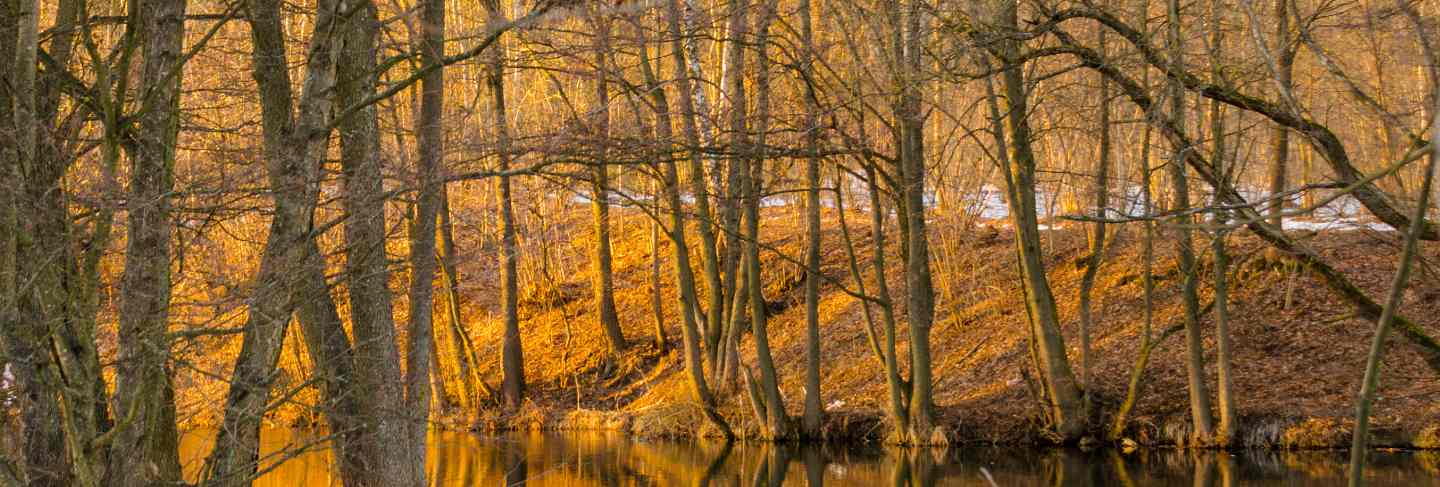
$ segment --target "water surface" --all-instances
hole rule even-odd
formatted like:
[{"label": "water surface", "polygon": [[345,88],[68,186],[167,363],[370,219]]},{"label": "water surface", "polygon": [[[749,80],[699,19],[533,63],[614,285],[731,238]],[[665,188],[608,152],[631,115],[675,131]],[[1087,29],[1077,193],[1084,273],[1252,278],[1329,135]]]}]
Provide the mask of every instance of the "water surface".
[{"label": "water surface", "polygon": [[[1333,451],[1220,453],[1165,450],[1130,453],[998,448],[956,448],[945,451],[905,451],[865,445],[786,446],[769,444],[641,440],[610,433],[519,433],[494,436],[452,432],[432,432],[429,439],[427,477],[434,485],[619,486],[808,486],[1043,486],[1290,486],[1345,485],[1346,453]],[[323,432],[275,429],[262,434],[263,454],[272,459],[269,471],[254,485],[311,487],[336,485],[329,453],[323,447]],[[1376,452],[1369,470],[1371,486],[1440,486],[1440,452]],[[214,433],[192,432],[182,437],[182,458],[188,475],[196,475]]]}]

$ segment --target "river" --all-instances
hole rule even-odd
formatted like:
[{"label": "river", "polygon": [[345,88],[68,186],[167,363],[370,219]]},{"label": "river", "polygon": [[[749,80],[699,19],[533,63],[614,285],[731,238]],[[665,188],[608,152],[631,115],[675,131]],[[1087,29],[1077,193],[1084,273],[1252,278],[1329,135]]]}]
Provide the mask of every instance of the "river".
[{"label": "river", "polygon": [[[953,448],[942,453],[935,450],[904,451],[864,445],[785,446],[768,444],[642,440],[609,433],[517,433],[488,435],[454,432],[431,432],[428,448],[427,478],[435,485],[452,486],[484,485],[573,486],[827,485],[836,487],[898,485],[921,487],[942,486],[1277,486],[1345,485],[1346,453],[1335,451],[1254,451],[1230,453],[1151,450],[1123,453],[1111,450],[1088,452],[1061,449]],[[321,433],[300,430],[270,429],[262,436],[262,454],[271,459],[268,471],[254,483],[258,486],[311,487],[337,485]],[[1440,452],[1405,452],[1374,452],[1369,470],[1370,486],[1440,486]],[[214,432],[185,433],[181,443],[182,461],[190,481],[198,474]]]}]

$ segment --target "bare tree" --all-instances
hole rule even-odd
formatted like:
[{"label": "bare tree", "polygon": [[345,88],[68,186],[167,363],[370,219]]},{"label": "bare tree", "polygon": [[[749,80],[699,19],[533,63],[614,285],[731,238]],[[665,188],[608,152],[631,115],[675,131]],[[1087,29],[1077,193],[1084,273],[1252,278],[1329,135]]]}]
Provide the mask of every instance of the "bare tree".
[{"label": "bare tree", "polygon": [[[169,370],[169,342],[166,337],[171,295],[172,194],[180,116],[180,88],[186,0],[171,0],[140,5],[138,9],[143,34],[142,91],[147,109],[140,114],[131,154],[126,261],[121,280],[121,301],[119,318],[120,356],[116,373],[115,414],[121,418],[135,417],[132,425],[122,426],[114,449],[125,454],[112,455],[110,484],[124,486],[143,486],[181,480],[173,387]],[[131,465],[146,465],[154,468],[126,468]]]},{"label": "bare tree", "polygon": [[[1376,329],[1365,363],[1364,375],[1356,404],[1355,426],[1352,437],[1348,482],[1351,487],[1365,486],[1364,467],[1368,451],[1369,419],[1379,382],[1381,365],[1389,329],[1402,302],[1419,247],[1418,242],[1423,228],[1419,225],[1412,225],[1406,232],[1398,267],[1391,283],[1384,307],[1377,321]],[[1397,7],[1412,25],[1421,47],[1428,69],[1430,115],[1432,119],[1427,160],[1411,221],[1422,221],[1429,209],[1432,187],[1436,172],[1440,165],[1440,48],[1415,5],[1403,0],[1397,0]]]},{"label": "bare tree", "polygon": [[[519,327],[518,304],[518,279],[517,272],[518,254],[512,196],[511,176],[505,173],[511,168],[512,158],[505,93],[504,61],[505,49],[493,49],[487,61],[486,83],[491,95],[491,120],[494,130],[499,163],[498,169],[502,174],[497,180],[500,201],[501,239],[501,270],[504,331],[502,347],[502,366],[503,372],[502,399],[507,409],[514,410],[521,406],[526,388],[524,372],[524,362]],[[484,3],[489,24],[500,25],[506,20],[497,0],[488,0]]]},{"label": "bare tree", "polygon": [[[812,438],[820,437],[824,410],[822,399],[820,366],[822,353],[820,344],[819,315],[821,260],[821,218],[819,193],[821,182],[819,148],[818,102],[814,84],[814,67],[815,47],[810,0],[801,0],[797,12],[800,17],[800,76],[805,87],[804,139],[806,155],[806,212],[807,228],[805,298],[806,336],[806,368],[804,410],[802,422],[803,434]],[[767,12],[774,9],[767,6]]]},{"label": "bare tree", "polygon": [[[444,68],[440,67],[425,75],[421,82],[421,100],[418,117],[415,121],[419,156],[417,163],[418,192],[410,232],[410,256],[409,319],[405,377],[405,404],[409,414],[405,442],[408,449],[406,462],[419,466],[409,479],[425,486],[426,443],[431,405],[431,370],[439,365],[430,362],[437,355],[434,334],[434,283],[437,264],[436,241],[437,214],[441,205],[440,175],[444,164]],[[423,64],[435,64],[444,58],[445,10],[444,0],[428,0],[421,5],[421,37],[419,45]]]},{"label": "bare tree", "polygon": [[1068,442],[1078,439],[1088,425],[1081,391],[1069,364],[1059,326],[1058,312],[1042,260],[1036,203],[1036,177],[1037,163],[1032,146],[1032,132],[1029,120],[1029,91],[1020,62],[1021,42],[1005,33],[1018,31],[1018,3],[1005,0],[996,12],[995,25],[999,31],[992,52],[1003,65],[1000,71],[1003,89],[1004,107],[998,107],[992,92],[991,99],[992,122],[999,146],[1005,153],[1000,158],[1007,189],[1007,194],[1031,328],[1030,333],[1035,363],[1041,374],[1049,420],[1060,440]]},{"label": "bare tree", "polygon": [[614,296],[610,233],[609,170],[607,166],[605,140],[609,135],[610,116],[609,103],[609,81],[610,21],[603,12],[595,12],[594,17],[595,30],[594,41],[595,70],[594,77],[594,106],[592,110],[591,131],[596,139],[597,162],[591,168],[592,185],[591,191],[592,225],[595,233],[596,243],[592,259],[592,286],[600,325],[605,332],[612,351],[618,353],[628,347],[621,329],[616,309]]}]

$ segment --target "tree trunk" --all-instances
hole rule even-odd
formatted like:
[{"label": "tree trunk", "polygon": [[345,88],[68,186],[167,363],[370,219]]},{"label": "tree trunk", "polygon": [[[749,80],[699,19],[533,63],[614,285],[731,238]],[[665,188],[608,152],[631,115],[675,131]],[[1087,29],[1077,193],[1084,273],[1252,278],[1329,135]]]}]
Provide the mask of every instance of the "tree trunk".
[{"label": "tree trunk", "polygon": [[[1018,58],[1021,46],[1019,40],[1005,40],[1000,43],[998,54],[1005,66],[1001,71],[1005,104],[998,109],[992,105],[992,118],[1003,114],[1004,132],[1010,140],[997,140],[1007,153],[1000,158],[1005,170],[1009,204],[1032,329],[1033,346],[1045,391],[1052,425],[1061,441],[1076,441],[1085,431],[1087,418],[1084,412],[1080,389],[1076,382],[1067,357],[1055,302],[1045,271],[1041,253],[1036,204],[1036,162],[1032,147],[1031,127],[1028,122],[1029,105],[1026,82],[1020,65],[1010,61]],[[1007,30],[1017,29],[1017,2],[1007,2],[1001,13],[1000,24]],[[997,125],[996,134],[1002,133]],[[1002,122],[996,118],[992,123]]]},{"label": "tree trunk", "polygon": [[[328,92],[334,83],[336,4],[327,0],[318,4],[315,26],[307,54],[306,78],[296,114],[292,114],[292,89],[285,57],[280,1],[250,0],[248,6],[252,40],[252,72],[260,95],[264,150],[267,173],[275,204],[275,212],[247,311],[247,320],[227,397],[222,426],[203,470],[204,484],[215,486],[247,486],[259,467],[259,435],[277,369],[286,324],[295,305],[305,303],[311,320],[303,324],[308,346],[321,379],[322,398],[333,403],[326,416],[334,431],[346,431],[334,440],[342,483],[357,486],[366,460],[359,445],[352,446],[353,400],[340,402],[348,381],[350,362],[348,339],[340,328],[333,357],[319,348],[325,334],[312,317],[323,315],[325,305],[334,308],[324,278],[323,262],[315,249],[311,220],[318,191],[320,165],[329,141],[328,123],[331,106]],[[314,274],[304,271],[318,265],[320,294],[305,294],[301,289]]]},{"label": "tree trunk", "polygon": [[[1283,229],[1283,214],[1286,198],[1278,198],[1286,189],[1288,175],[1289,153],[1289,129],[1278,125],[1273,128],[1273,159],[1269,176],[1269,195],[1271,199],[1268,206],[1269,224],[1278,229]],[[1289,0],[1276,0],[1275,10],[1276,16],[1276,39],[1278,52],[1276,80],[1281,86],[1282,91],[1293,90],[1293,70],[1296,54],[1291,38],[1288,5]]]},{"label": "tree trunk", "polygon": [[[755,146],[751,147],[745,137],[743,77],[736,75],[731,78],[732,112],[733,150],[738,157],[751,163],[748,172],[741,177],[745,196],[743,242],[745,287],[749,298],[750,319],[760,377],[758,384],[752,384],[761,414],[756,420],[765,425],[764,437],[772,440],[789,438],[791,434],[790,419],[778,386],[778,376],[769,344],[768,322],[760,256],[760,205],[766,156],[765,148],[769,106],[769,66],[766,50],[769,11],[766,11],[758,23],[757,117]],[[744,34],[744,10],[733,11],[731,21],[740,25],[729,29],[736,40]],[[733,49],[731,61],[737,67],[744,63],[738,47]]]},{"label": "tree trunk", "polygon": [[478,359],[474,346],[462,321],[460,310],[459,277],[456,266],[454,233],[448,195],[447,184],[442,181],[439,188],[440,194],[439,224],[440,228],[440,241],[438,258],[443,276],[446,293],[446,308],[451,340],[451,344],[458,367],[464,398],[461,403],[466,409],[466,415],[478,413],[479,394]]},{"label": "tree trunk", "polygon": [[[804,409],[802,427],[804,435],[811,438],[819,438],[823,421],[823,411],[820,368],[821,352],[819,325],[819,293],[821,266],[821,219],[819,189],[820,183],[820,158],[818,154],[818,102],[813,84],[805,82],[805,117],[804,122],[806,158],[807,202],[807,236],[806,259],[807,275],[805,284],[806,346],[806,368]],[[801,0],[797,14],[800,18],[801,41],[800,64],[801,76],[806,80],[812,79],[815,51],[810,0]]]},{"label": "tree trunk", "polygon": [[910,442],[925,444],[943,442],[943,432],[935,430],[931,367],[930,332],[934,314],[934,297],[929,260],[925,213],[925,176],[924,123],[920,76],[923,70],[921,51],[923,42],[927,39],[925,13],[920,1],[911,1],[905,7],[904,23],[895,26],[902,29],[900,98],[897,113],[903,185],[906,277],[908,296],[907,310],[910,336],[911,382],[909,409]]},{"label": "tree trunk", "polygon": [[[721,432],[727,440],[735,436],[728,423],[717,411],[717,401],[707,385],[700,342],[703,338],[694,313],[696,298],[694,277],[685,236],[685,211],[680,197],[679,180],[673,158],[675,153],[673,128],[668,101],[663,89],[650,66],[649,56],[642,43],[639,60],[647,89],[652,97],[656,120],[656,136],[664,148],[658,156],[660,179],[670,221],[669,236],[672,244],[678,300],[677,305],[681,321],[686,369],[690,379],[692,391],[708,421]],[[668,0],[666,12],[667,22],[672,32],[678,32],[679,12],[677,0]],[[687,91],[681,90],[682,100]]]},{"label": "tree trunk", "polygon": [[[1108,214],[1108,185],[1112,144],[1110,123],[1111,111],[1110,88],[1108,81],[1101,75],[1099,93],[1100,104],[1099,123],[1099,145],[1091,190],[1093,201],[1093,213],[1100,219],[1093,223],[1089,237],[1089,251],[1079,289],[1080,345],[1079,357],[1081,373],[1080,383],[1083,390],[1081,409],[1087,419],[1093,412],[1092,408],[1093,400],[1091,375],[1093,364],[1091,331],[1094,323],[1092,299],[1094,284],[1104,257],[1107,227],[1104,219]],[[1103,28],[1098,35],[1099,50],[1102,54],[1106,52],[1106,36]]]},{"label": "tree trunk", "polygon": [[[1197,264],[1194,252],[1189,218],[1181,216],[1169,219],[1175,227],[1179,271],[1181,275],[1181,297],[1184,308],[1186,344],[1187,348],[1186,370],[1193,430],[1191,442],[1201,443],[1211,441],[1213,434],[1213,421],[1210,398],[1204,375],[1205,370],[1202,339],[1199,323]],[[1190,209],[1189,194],[1185,164],[1185,153],[1197,148],[1176,144],[1172,162],[1169,166],[1172,191],[1171,212]],[[1172,69],[1180,69],[1183,65],[1183,47],[1180,35],[1180,11],[1179,0],[1167,0],[1169,62]],[[1184,88],[1180,82],[1172,78],[1169,83],[1171,118],[1176,130],[1185,130]]]},{"label": "tree trunk", "polygon": [[610,19],[596,16],[595,53],[596,71],[594,79],[595,105],[592,111],[594,119],[591,124],[597,152],[597,160],[591,169],[592,177],[591,207],[596,243],[592,259],[592,286],[600,323],[607,337],[612,353],[619,353],[628,347],[620,325],[614,298],[610,231],[609,182],[606,149],[610,121],[607,54],[610,50]]},{"label": "tree trunk", "polygon": [[[518,249],[510,174],[499,176],[497,183],[500,201],[501,239],[501,269],[504,330],[502,345],[502,367],[503,371],[502,400],[506,409],[515,412],[522,404],[526,388],[523,353],[519,327],[518,304]],[[504,172],[510,170],[512,159],[504,83],[504,66],[505,50],[503,45],[496,45],[488,60],[488,71],[486,78],[492,101],[491,108],[491,122],[494,128],[499,162],[498,170]],[[488,0],[484,3],[490,24],[499,25],[506,21],[497,0]]]},{"label": "tree trunk", "polygon": [[[58,305],[45,303],[61,300],[57,270],[40,263],[60,259],[33,260],[45,256],[43,236],[56,232],[46,230],[45,219],[57,222],[69,221],[62,204],[58,204],[58,189],[38,181],[47,170],[39,151],[40,123],[37,78],[40,6],[38,0],[14,1],[15,43],[12,71],[5,76],[11,84],[9,92],[13,98],[14,174],[20,177],[21,190],[15,196],[14,266],[10,271],[16,280],[13,299],[5,311],[3,327],[5,351],[19,392],[20,416],[25,432],[21,446],[30,485],[41,487],[70,485],[70,474],[65,449],[58,398],[53,394],[53,382],[47,379],[56,365],[42,343],[51,324],[42,320],[59,315]],[[26,277],[31,282],[23,289],[19,287]]]},{"label": "tree trunk", "polygon": [[[1378,320],[1366,362],[1365,370],[1357,400],[1355,426],[1352,439],[1348,480],[1351,487],[1364,486],[1364,466],[1367,454],[1370,410],[1379,385],[1381,361],[1383,357],[1389,328],[1404,297],[1404,292],[1419,249],[1418,241],[1423,229],[1419,224],[1407,229],[1401,257],[1382,311]],[[1397,0],[1397,7],[1411,23],[1428,64],[1429,98],[1431,119],[1428,157],[1414,211],[1413,221],[1421,221],[1429,210],[1432,187],[1436,171],[1440,166],[1440,86],[1440,46],[1429,32],[1416,7],[1403,0]]]},{"label": "tree trunk", "polygon": [[1228,233],[1224,226],[1228,221],[1228,216],[1221,212],[1217,212],[1215,219],[1217,230],[1212,240],[1212,249],[1214,261],[1214,298],[1216,343],[1217,393],[1218,422],[1214,435],[1214,445],[1227,448],[1233,444],[1237,430],[1238,423],[1233,387],[1231,360],[1232,351],[1229,327],[1228,302],[1228,280],[1229,260],[1225,239]]},{"label": "tree trunk", "polygon": [[[357,374],[356,385],[370,397],[364,414],[377,455],[371,471],[374,481],[386,485],[423,485],[423,465],[416,465],[409,460],[416,446],[409,444],[399,352],[393,315],[386,249],[385,206],[377,109],[373,104],[364,106],[346,118],[336,121],[341,145],[342,192],[341,201],[344,214],[345,268]],[[341,24],[344,42],[337,61],[337,102],[347,110],[376,94],[376,62],[380,24],[376,5],[370,0],[362,0],[358,5],[341,7],[355,9]]]},{"label": "tree trunk", "polygon": [[[20,88],[13,79],[25,66],[15,66],[16,39],[20,24],[34,19],[21,19],[13,2],[6,0],[4,13],[0,13],[0,65],[6,69],[0,70],[0,86],[10,87],[0,91],[0,135],[9,140],[17,142],[0,150],[0,179],[15,182],[22,182],[18,164],[18,154],[21,137],[14,118],[15,98],[9,89]],[[8,330],[19,327],[17,304],[18,277],[16,271],[16,254],[20,229],[16,214],[21,191],[6,190],[0,193],[0,330]],[[14,462],[7,456],[0,459],[0,466],[7,467],[0,474],[0,482],[8,481],[19,485],[23,466],[23,457]],[[10,388],[17,385],[11,373],[12,357],[0,358],[0,387]],[[5,331],[0,331],[0,353],[8,355],[10,349],[5,345],[11,334]],[[27,2],[26,10],[36,8]],[[33,125],[28,125],[27,130],[33,130]]]},{"label": "tree trunk", "polygon": [[115,415],[120,418],[135,417],[133,424],[123,428],[113,444],[108,484],[123,486],[144,486],[181,481],[173,390],[169,370],[169,342],[166,337],[171,293],[170,261],[171,253],[171,201],[176,148],[180,119],[181,58],[184,41],[185,0],[169,0],[139,5],[143,36],[142,90],[147,94],[134,139],[128,212],[127,245],[120,289],[119,330],[119,357],[116,370]]},{"label": "tree trunk", "polygon": [[763,173],[763,165],[756,159],[752,162],[753,168],[743,181],[746,195],[744,222],[745,241],[744,250],[746,288],[749,296],[749,306],[750,320],[760,375],[758,387],[764,416],[756,419],[766,426],[765,437],[771,440],[789,438],[788,424],[789,420],[778,387],[778,379],[769,345],[766,310],[759,254],[759,191],[757,178]]},{"label": "tree trunk", "polygon": [[[667,338],[663,308],[663,301],[660,254],[661,250],[661,227],[657,216],[650,224],[650,293],[651,309],[654,322],[654,344],[657,353],[664,354],[667,350]],[[661,196],[657,183],[652,200],[658,202]]]},{"label": "tree trunk", "polygon": [[[281,272],[296,273],[292,297],[307,353],[321,380],[321,396],[329,430],[337,432],[332,446],[336,451],[342,486],[390,485],[376,480],[381,444],[374,422],[366,417],[377,414],[377,397],[362,391],[374,391],[359,370],[370,365],[361,360],[346,331],[326,278],[326,262],[313,236],[302,233],[297,261]],[[385,441],[397,443],[404,439],[398,434]]]},{"label": "tree trunk", "polygon": [[[1212,239],[1214,304],[1215,312],[1217,382],[1216,387],[1216,404],[1218,416],[1213,442],[1214,446],[1229,447],[1234,439],[1238,421],[1232,382],[1231,353],[1231,338],[1229,332],[1228,297],[1228,260],[1226,239],[1230,230],[1226,227],[1229,217],[1228,211],[1218,210],[1214,214],[1215,232]],[[1221,177],[1232,181],[1236,170],[1235,161],[1228,164],[1226,127],[1223,107],[1217,100],[1211,100],[1209,108],[1212,159],[1220,170]],[[1212,0],[1210,7],[1210,50],[1211,76],[1218,82],[1223,82],[1225,74],[1220,53],[1223,48],[1223,34],[1222,21],[1224,6],[1221,0]],[[1277,158],[1274,168],[1282,174],[1280,181],[1272,181],[1271,198],[1284,191],[1284,159]],[[1279,215],[1283,208],[1282,200],[1272,200],[1277,202],[1270,215],[1273,227],[1280,228]],[[1283,73],[1284,90],[1289,92],[1288,73]],[[1280,16],[1284,17],[1284,0],[1280,0]],[[1282,54],[1289,46],[1282,44]],[[1281,43],[1289,43],[1282,35]],[[1289,70],[1289,66],[1282,66],[1282,70]],[[1292,55],[1289,63],[1294,64]]]},{"label": "tree trunk", "polygon": [[[1147,218],[1140,223],[1143,227],[1142,246],[1142,328],[1138,350],[1131,372],[1124,398],[1116,411],[1108,437],[1112,441],[1119,440],[1124,433],[1130,413],[1137,404],[1142,393],[1144,384],[1144,374],[1154,347],[1153,334],[1154,310],[1154,251],[1155,229],[1154,221]],[[1151,154],[1152,146],[1151,142],[1152,128],[1147,124],[1143,129],[1140,139],[1138,177],[1140,183],[1141,215],[1150,215],[1154,213]],[[1148,32],[1149,0],[1143,0],[1134,12],[1142,30]],[[1143,119],[1149,119],[1153,114],[1143,107],[1138,114]],[[1149,87],[1149,74],[1147,70],[1142,76],[1142,83]]]},{"label": "tree trunk", "polygon": [[[429,71],[421,80],[421,97],[416,127],[418,193],[416,197],[415,216],[411,221],[409,258],[410,266],[408,333],[406,356],[404,408],[398,411],[407,411],[405,439],[406,457],[397,460],[413,466],[407,480],[418,481],[417,486],[425,485],[426,443],[432,395],[431,377],[432,369],[438,372],[438,365],[431,362],[436,355],[434,333],[434,283],[437,264],[436,241],[437,214],[440,206],[440,176],[444,161],[443,105],[444,101],[444,67]],[[443,0],[426,0],[420,4],[421,35],[420,44],[422,65],[436,64],[444,57],[445,7]],[[443,379],[437,382],[443,388]]]},{"label": "tree trunk", "polygon": [[[77,344],[77,349],[60,349],[63,354],[75,357],[93,356],[94,344],[73,340],[72,318],[86,313],[65,288],[66,275],[74,275],[76,264],[65,191],[61,182],[68,162],[63,160],[47,129],[53,125],[60,92],[54,87],[55,72],[37,72],[42,10],[39,2],[20,0],[13,3],[13,56],[8,87],[15,140],[11,170],[15,176],[15,224],[13,255],[14,296],[0,323],[5,349],[19,393],[19,416],[25,432],[20,444],[26,475],[33,486],[62,486],[80,482],[72,457],[66,455],[66,392],[58,370],[66,359],[51,353],[53,345]],[[46,52],[58,65],[68,64],[83,1],[60,1]],[[73,390],[104,394],[76,381]],[[98,361],[83,360],[94,365],[98,374]],[[103,408],[103,400],[90,405]]]},{"label": "tree trunk", "polygon": [[[705,322],[702,332],[707,346],[713,349],[718,342],[723,307],[722,284],[720,273],[714,224],[700,151],[701,139],[696,120],[696,109],[691,96],[682,96],[686,93],[692,93],[692,80],[686,62],[684,35],[681,25],[679,0],[667,0],[667,24],[672,35],[671,48],[676,81],[681,94],[678,99],[689,163],[689,177],[690,189],[696,205],[695,211],[708,299],[704,312]],[[695,309],[699,309],[697,301]]]},{"label": "tree trunk", "polygon": [[202,486],[247,486],[259,467],[259,438],[262,421],[267,410],[271,388],[278,374],[277,365],[282,350],[285,329],[293,307],[287,273],[296,258],[293,243],[302,236],[296,234],[297,225],[289,224],[279,211],[272,222],[248,308],[241,348],[230,376],[231,384],[227,394],[222,421],[211,451],[202,469]]}]

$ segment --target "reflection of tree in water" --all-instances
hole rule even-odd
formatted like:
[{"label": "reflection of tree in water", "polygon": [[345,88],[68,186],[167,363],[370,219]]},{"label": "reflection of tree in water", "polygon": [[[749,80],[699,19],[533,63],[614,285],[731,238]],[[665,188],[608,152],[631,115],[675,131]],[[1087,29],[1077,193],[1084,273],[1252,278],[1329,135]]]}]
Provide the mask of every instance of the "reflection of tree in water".
[{"label": "reflection of tree in water", "polygon": [[761,448],[762,454],[758,456],[752,483],[753,487],[778,487],[783,484],[789,468],[790,458],[789,451],[791,447],[785,444],[765,443]]},{"label": "reflection of tree in water", "polygon": [[[519,433],[486,438],[468,433],[432,433],[427,468],[436,485],[577,486],[734,486],[829,485],[835,487],[890,485],[898,487],[1045,485],[1083,487],[1114,486],[1271,486],[1343,483],[1345,455],[1331,451],[1266,452],[1260,451],[1219,452],[1158,449],[1123,453],[1112,450],[1089,452],[1062,449],[988,448],[954,448],[950,450],[780,443],[636,440],[621,435],[598,433],[537,434]],[[1440,486],[1440,452],[1389,453],[1377,452],[1367,473],[1371,486]],[[296,456],[256,483],[260,487],[330,485],[333,465],[326,450]],[[307,441],[292,432],[270,448]]]},{"label": "reflection of tree in water", "polygon": [[697,485],[701,487],[708,487],[713,478],[718,474],[725,463],[729,458],[735,443],[733,440],[726,440],[719,454],[715,456],[701,477]]},{"label": "reflection of tree in water", "polygon": [[504,476],[504,484],[506,487],[524,485],[528,477],[528,458],[524,451],[514,453],[508,454],[500,453],[498,456],[505,459],[503,465],[506,465]]}]

